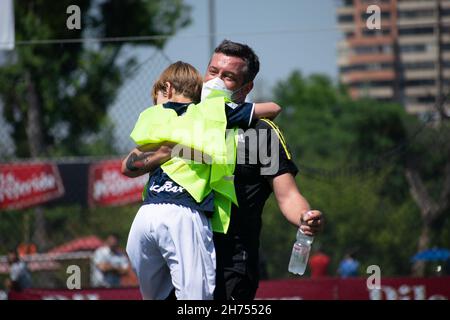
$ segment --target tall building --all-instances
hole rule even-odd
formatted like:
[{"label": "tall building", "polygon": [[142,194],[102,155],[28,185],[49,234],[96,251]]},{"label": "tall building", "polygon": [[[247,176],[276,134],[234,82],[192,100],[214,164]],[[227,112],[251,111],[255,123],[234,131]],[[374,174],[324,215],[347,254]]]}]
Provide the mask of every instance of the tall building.
[{"label": "tall building", "polygon": [[[338,26],[343,33],[344,38],[338,45],[338,61],[340,80],[349,86],[350,93],[353,98],[369,96],[381,101],[394,101],[402,103],[408,112],[421,114],[435,111],[434,105],[450,92],[450,0],[341,0],[337,9]],[[377,15],[371,9],[367,14],[367,7],[373,5],[380,9],[380,25],[373,25]],[[450,96],[446,103],[447,109],[450,104]]]}]

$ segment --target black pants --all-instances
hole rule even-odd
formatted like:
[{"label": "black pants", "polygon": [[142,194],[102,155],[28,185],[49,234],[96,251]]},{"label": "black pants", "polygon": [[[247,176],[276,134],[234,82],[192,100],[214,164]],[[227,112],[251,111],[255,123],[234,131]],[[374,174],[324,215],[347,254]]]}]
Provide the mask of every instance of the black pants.
[{"label": "black pants", "polygon": [[[216,277],[216,286],[214,294],[214,300],[254,300],[258,286],[258,285],[248,279],[245,275],[235,272],[229,271],[221,272]],[[173,289],[165,300],[173,301],[177,300],[175,293],[175,289]]]},{"label": "black pants", "polygon": [[258,286],[258,284],[251,280],[244,274],[238,273],[234,271],[227,271],[223,272],[216,272],[216,288],[214,294],[214,300],[254,300]]}]

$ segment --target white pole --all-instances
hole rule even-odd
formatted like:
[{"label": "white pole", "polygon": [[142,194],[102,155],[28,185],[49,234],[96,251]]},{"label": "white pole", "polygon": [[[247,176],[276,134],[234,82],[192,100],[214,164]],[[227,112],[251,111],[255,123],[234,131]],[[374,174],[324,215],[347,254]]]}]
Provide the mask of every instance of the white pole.
[{"label": "white pole", "polygon": [[0,50],[13,50],[15,45],[14,17],[13,0],[0,0]]}]

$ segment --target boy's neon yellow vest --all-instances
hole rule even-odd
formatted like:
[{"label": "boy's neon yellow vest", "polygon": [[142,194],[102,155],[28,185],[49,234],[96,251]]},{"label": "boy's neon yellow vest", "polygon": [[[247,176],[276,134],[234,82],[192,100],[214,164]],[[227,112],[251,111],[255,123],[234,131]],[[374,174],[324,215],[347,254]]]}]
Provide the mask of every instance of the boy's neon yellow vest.
[{"label": "boy's neon yellow vest", "polygon": [[214,198],[215,210],[212,220],[213,231],[226,233],[229,226],[232,202],[237,205],[237,200],[234,185],[234,173],[236,157],[236,130],[232,130],[225,136],[227,122],[225,112],[225,102],[224,97],[208,98],[197,105],[191,104],[182,116],[178,116],[174,110],[165,108],[161,105],[152,106],[141,113],[137,122],[130,136],[137,145],[155,144],[167,141],[176,143],[199,151],[210,156],[212,161],[211,165],[182,159],[174,157],[161,165],[162,170],[173,180],[188,191],[197,202],[201,202],[211,191],[215,192]]}]

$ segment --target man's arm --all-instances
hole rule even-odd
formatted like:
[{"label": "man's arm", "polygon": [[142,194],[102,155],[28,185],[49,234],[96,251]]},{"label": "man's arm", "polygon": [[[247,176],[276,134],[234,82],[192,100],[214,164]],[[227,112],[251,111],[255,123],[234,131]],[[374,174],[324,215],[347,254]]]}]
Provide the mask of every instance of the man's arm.
[{"label": "man's arm", "polygon": [[133,178],[137,177],[150,172],[154,170],[167,160],[171,158],[172,147],[166,145],[162,145],[154,151],[147,146],[138,147],[132,150],[125,158],[122,162],[121,172],[126,176]]},{"label": "man's arm", "polygon": [[127,273],[128,271],[128,266],[118,265],[120,266],[115,266],[109,263],[100,263],[96,264],[96,266],[100,271],[104,273],[109,272],[113,272],[119,275],[123,275]]},{"label": "man's arm", "polygon": [[96,266],[100,271],[104,273],[109,272],[113,272],[119,275],[123,275],[127,273],[128,271],[128,265],[125,266],[123,265],[116,266],[109,263],[98,263],[100,264],[96,264]]},{"label": "man's arm", "polygon": [[107,272],[112,271],[113,269],[112,265],[110,263],[103,262],[99,263],[95,264],[95,265],[100,271],[104,273]]},{"label": "man's arm", "polygon": [[212,161],[210,156],[202,152],[183,145],[170,142],[164,142],[163,144],[157,145],[146,145],[133,149],[122,162],[121,171],[124,175],[132,178],[140,176],[144,174],[149,173],[173,157],[179,157],[184,159],[208,164]]},{"label": "man's arm", "polygon": [[308,202],[301,194],[296,184],[294,177],[297,174],[298,170],[293,160],[285,139],[277,125],[269,120],[263,119],[257,123],[256,127],[259,133],[266,129],[266,136],[260,136],[259,146],[259,150],[266,150],[262,154],[266,155],[262,157],[261,170],[270,168],[270,174],[267,174],[267,179],[273,190],[279,207],[282,213],[288,221],[298,227],[308,235],[314,235],[321,230],[323,223],[322,212],[315,210],[310,210],[310,206]]},{"label": "man's arm", "polygon": [[314,236],[322,229],[323,221],[322,213],[317,210],[311,210],[308,202],[301,194],[296,184],[293,176],[289,173],[284,173],[270,180],[278,205],[282,213],[288,221],[298,227],[307,235]]},{"label": "man's arm", "polygon": [[118,267],[117,266],[117,271],[119,275],[124,275],[128,273],[129,269],[129,263],[128,258],[124,255],[122,258],[120,263]]}]

